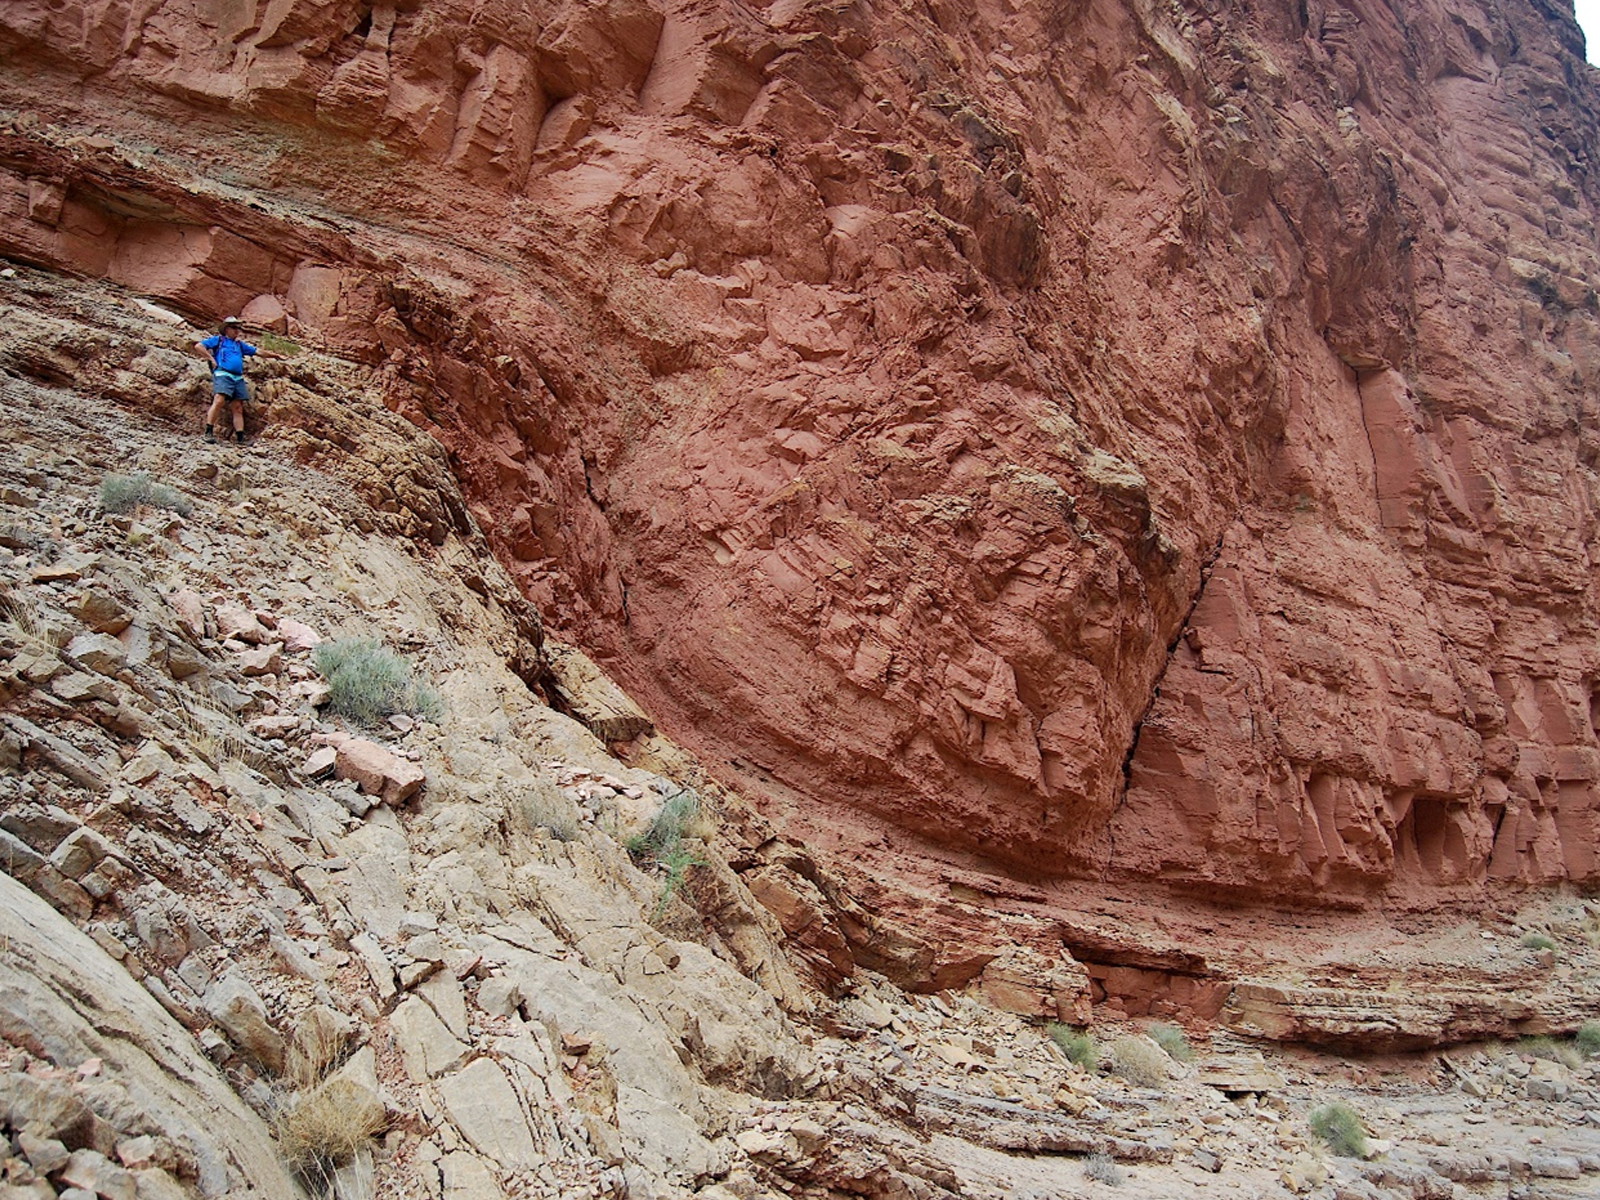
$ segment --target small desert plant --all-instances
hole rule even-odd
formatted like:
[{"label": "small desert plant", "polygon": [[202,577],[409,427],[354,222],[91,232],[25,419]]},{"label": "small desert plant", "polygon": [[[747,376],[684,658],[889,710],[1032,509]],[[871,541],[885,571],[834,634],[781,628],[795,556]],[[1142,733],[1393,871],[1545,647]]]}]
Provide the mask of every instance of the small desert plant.
[{"label": "small desert plant", "polygon": [[437,693],[431,687],[414,685],[408,662],[374,639],[346,638],[319,644],[313,651],[314,664],[329,684],[329,706],[336,713],[363,725],[370,726],[393,714],[405,712],[414,713],[435,721],[443,708]]},{"label": "small desert plant", "polygon": [[1063,1024],[1053,1023],[1048,1028],[1049,1036],[1070,1062],[1087,1070],[1093,1070],[1097,1064],[1099,1056],[1097,1042],[1088,1029],[1079,1030]]},{"label": "small desert plant", "polygon": [[700,813],[698,797],[689,789],[681,789],[663,803],[646,831],[629,839],[626,849],[636,858],[658,858],[680,844],[688,827]]},{"label": "small desert plant", "polygon": [[1087,1178],[1113,1187],[1121,1185],[1124,1181],[1125,1175],[1111,1156],[1101,1153],[1092,1153],[1083,1160],[1083,1171]]},{"label": "small desert plant", "polygon": [[522,794],[521,802],[523,815],[530,826],[545,829],[557,842],[568,842],[576,840],[580,833],[578,817],[573,803],[555,789],[531,788]]},{"label": "small desert plant", "polygon": [[415,683],[412,690],[412,711],[424,720],[437,724],[444,716],[445,708],[442,696],[436,688],[427,683]]},{"label": "small desert plant", "polygon": [[301,345],[289,338],[271,331],[264,331],[260,334],[261,348],[271,350],[293,358],[302,352]]},{"label": "small desert plant", "polygon": [[350,1046],[350,1031],[331,1010],[316,1006],[303,1015],[289,1040],[284,1073],[285,1078],[307,1092],[319,1085],[346,1056]]},{"label": "small desert plant", "polygon": [[349,1080],[335,1077],[297,1095],[278,1117],[274,1125],[281,1153],[293,1169],[309,1182],[326,1187],[338,1167],[354,1158],[388,1123],[384,1105],[369,1089]]},{"label": "small desert plant", "polygon": [[42,646],[50,646],[58,649],[66,645],[70,639],[67,628],[53,625],[44,618],[30,605],[18,596],[6,594],[0,596],[0,619],[14,626],[20,636],[27,642]]},{"label": "small desert plant", "polygon": [[1194,1053],[1183,1031],[1174,1025],[1157,1023],[1146,1028],[1146,1035],[1166,1052],[1171,1059],[1180,1062],[1188,1062],[1193,1059]]},{"label": "small desert plant", "polygon": [[172,511],[185,518],[193,513],[193,504],[187,497],[170,486],[154,482],[148,474],[143,472],[132,475],[107,474],[101,483],[101,509],[109,513],[129,513],[144,504]]},{"label": "small desert plant", "polygon": [[707,865],[706,861],[698,856],[684,844],[679,843],[661,855],[657,860],[664,873],[663,888],[654,911],[654,916],[660,918],[675,895],[686,887],[689,870],[694,867]]},{"label": "small desert plant", "polygon": [[1154,1088],[1164,1086],[1169,1078],[1168,1070],[1169,1058],[1161,1048],[1147,1038],[1136,1036],[1126,1036],[1116,1039],[1109,1047],[1112,1073],[1137,1086]]},{"label": "small desert plant", "polygon": [[211,697],[185,689],[179,693],[179,703],[169,708],[166,713],[173,725],[183,732],[190,752],[215,768],[230,760],[240,761],[258,770],[272,761],[258,751],[252,740],[239,726],[233,714]]},{"label": "small desert plant", "polygon": [[1575,1035],[1575,1048],[1586,1058],[1600,1056],[1600,1020],[1588,1020],[1581,1024]]},{"label": "small desert plant", "polygon": [[1533,1057],[1561,1064],[1570,1068],[1575,1068],[1581,1065],[1583,1056],[1575,1045],[1560,1042],[1545,1035],[1520,1039],[1516,1047],[1519,1052]]},{"label": "small desert plant", "polygon": [[654,910],[654,918],[660,918],[673,898],[686,885],[688,872],[692,867],[706,865],[684,842],[685,834],[700,815],[699,798],[689,789],[681,789],[665,801],[646,831],[630,838],[625,845],[629,853],[636,861],[656,863],[664,873],[663,888]]},{"label": "small desert plant", "polygon": [[1537,951],[1553,950],[1557,949],[1557,944],[1554,939],[1544,933],[1530,932],[1523,935],[1520,941],[1521,946],[1527,949]]},{"label": "small desert plant", "polygon": [[1367,1150],[1367,1132],[1360,1117],[1354,1109],[1339,1100],[1319,1106],[1309,1114],[1308,1123],[1313,1133],[1337,1156],[1358,1158],[1365,1157]]}]

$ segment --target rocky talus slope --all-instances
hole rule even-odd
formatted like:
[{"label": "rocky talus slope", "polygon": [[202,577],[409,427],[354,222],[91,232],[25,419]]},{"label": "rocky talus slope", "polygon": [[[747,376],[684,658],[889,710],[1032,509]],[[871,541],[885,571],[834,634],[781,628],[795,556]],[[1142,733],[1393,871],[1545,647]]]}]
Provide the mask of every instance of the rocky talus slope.
[{"label": "rocky talus slope", "polygon": [[[1323,928],[1276,980],[1234,981],[1223,993],[1239,1035],[1196,1024],[1194,1061],[1171,1059],[1106,1003],[1098,1009],[1103,1068],[1077,1066],[1047,1034],[1038,979],[1021,961],[928,995],[905,994],[804,924],[804,896],[846,891],[663,736],[639,736],[621,760],[579,722],[549,707],[621,704],[571,649],[545,645],[537,616],[494,562],[436,443],[382,406],[381,371],[317,351],[264,367],[250,446],[207,446],[196,436],[206,381],[185,349],[199,331],[142,297],[25,268],[0,280],[0,890],[0,1199],[177,1200],[188,1197],[504,1198],[1050,1200],[1107,1195],[1558,1200],[1600,1189],[1600,1066],[1563,1041],[1482,1044],[1357,1061],[1279,1047],[1261,1034],[1377,1045],[1574,1025],[1594,994],[1600,909],[1567,899],[1425,935],[1352,924],[1341,945]],[[374,638],[407,655],[438,699],[367,729],[331,714],[314,646],[344,637]],[[699,797],[681,881],[627,846],[685,794]],[[1377,978],[1445,968],[1480,983],[1447,1031],[1426,997],[1386,993]],[[1308,1112],[1334,1099],[1356,1107],[1375,1136],[1367,1158],[1335,1157],[1308,1131]],[[106,512],[120,478],[143,475],[154,502]],[[1058,1016],[1089,1015],[1080,977],[1063,981]]]}]

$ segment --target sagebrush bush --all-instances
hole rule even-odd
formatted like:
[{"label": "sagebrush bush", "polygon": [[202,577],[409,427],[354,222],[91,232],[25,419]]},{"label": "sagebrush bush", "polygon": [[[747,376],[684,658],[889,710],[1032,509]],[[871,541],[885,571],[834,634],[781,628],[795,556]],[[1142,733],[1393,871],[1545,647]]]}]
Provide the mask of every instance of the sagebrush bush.
[{"label": "sagebrush bush", "polygon": [[1538,932],[1530,932],[1523,935],[1520,941],[1522,947],[1535,951],[1554,950],[1558,948],[1556,941],[1548,935]]},{"label": "sagebrush bush", "polygon": [[1070,1062],[1087,1070],[1093,1070],[1098,1062],[1099,1055],[1097,1043],[1091,1032],[1087,1029],[1079,1030],[1063,1024],[1053,1023],[1048,1027],[1049,1036]]},{"label": "sagebrush bush", "polygon": [[1586,1058],[1600,1056],[1600,1020],[1588,1020],[1581,1024],[1575,1035],[1575,1048]]},{"label": "sagebrush bush", "polygon": [[1182,1030],[1173,1025],[1162,1023],[1154,1023],[1146,1029],[1147,1036],[1165,1051],[1169,1057],[1178,1062],[1189,1062],[1194,1058],[1194,1052]]},{"label": "sagebrush bush", "polygon": [[314,663],[329,685],[329,707],[336,713],[365,726],[371,726],[396,713],[412,713],[436,721],[442,713],[442,704],[436,691],[428,686],[414,684],[409,663],[374,639],[346,638],[319,644],[313,651]]},{"label": "sagebrush bush", "polygon": [[1112,1072],[1125,1080],[1138,1086],[1153,1088],[1165,1086],[1169,1078],[1168,1067],[1170,1061],[1166,1053],[1149,1039],[1137,1036],[1125,1036],[1115,1039],[1108,1048]]},{"label": "sagebrush bush", "polygon": [[193,504],[187,497],[168,485],[154,482],[148,474],[143,472],[132,475],[108,474],[102,481],[100,494],[102,511],[109,513],[128,513],[145,504],[175,512],[185,518],[193,513]]},{"label": "sagebrush bush", "polygon": [[1365,1157],[1367,1150],[1367,1131],[1358,1113],[1346,1103],[1335,1101],[1320,1106],[1309,1113],[1308,1122],[1313,1133],[1337,1156],[1358,1158]]},{"label": "sagebrush bush", "polygon": [[626,848],[636,857],[659,857],[680,844],[689,826],[699,814],[699,799],[690,789],[681,789],[663,803],[646,831],[630,839]]},{"label": "sagebrush bush", "polygon": [[1083,1164],[1084,1175],[1090,1179],[1113,1187],[1121,1185],[1124,1181],[1124,1174],[1111,1156],[1101,1153],[1094,1153],[1086,1157]]}]

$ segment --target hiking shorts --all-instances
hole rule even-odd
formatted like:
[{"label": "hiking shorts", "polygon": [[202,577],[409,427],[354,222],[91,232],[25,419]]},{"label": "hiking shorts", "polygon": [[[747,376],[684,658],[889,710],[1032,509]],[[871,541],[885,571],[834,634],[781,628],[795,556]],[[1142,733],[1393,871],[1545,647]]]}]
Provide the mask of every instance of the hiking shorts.
[{"label": "hiking shorts", "polygon": [[215,394],[239,401],[247,401],[251,399],[250,390],[244,378],[229,372],[217,371],[213,373],[213,390]]}]

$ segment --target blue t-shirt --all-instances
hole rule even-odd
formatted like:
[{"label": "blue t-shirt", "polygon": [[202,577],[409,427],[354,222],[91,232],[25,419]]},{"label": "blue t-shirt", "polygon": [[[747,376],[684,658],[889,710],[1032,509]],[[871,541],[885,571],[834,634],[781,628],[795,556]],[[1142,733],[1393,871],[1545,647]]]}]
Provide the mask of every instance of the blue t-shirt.
[{"label": "blue t-shirt", "polygon": [[201,343],[207,350],[211,351],[217,363],[217,369],[237,375],[243,375],[244,357],[257,355],[258,349],[253,345],[219,334],[203,339]]}]

